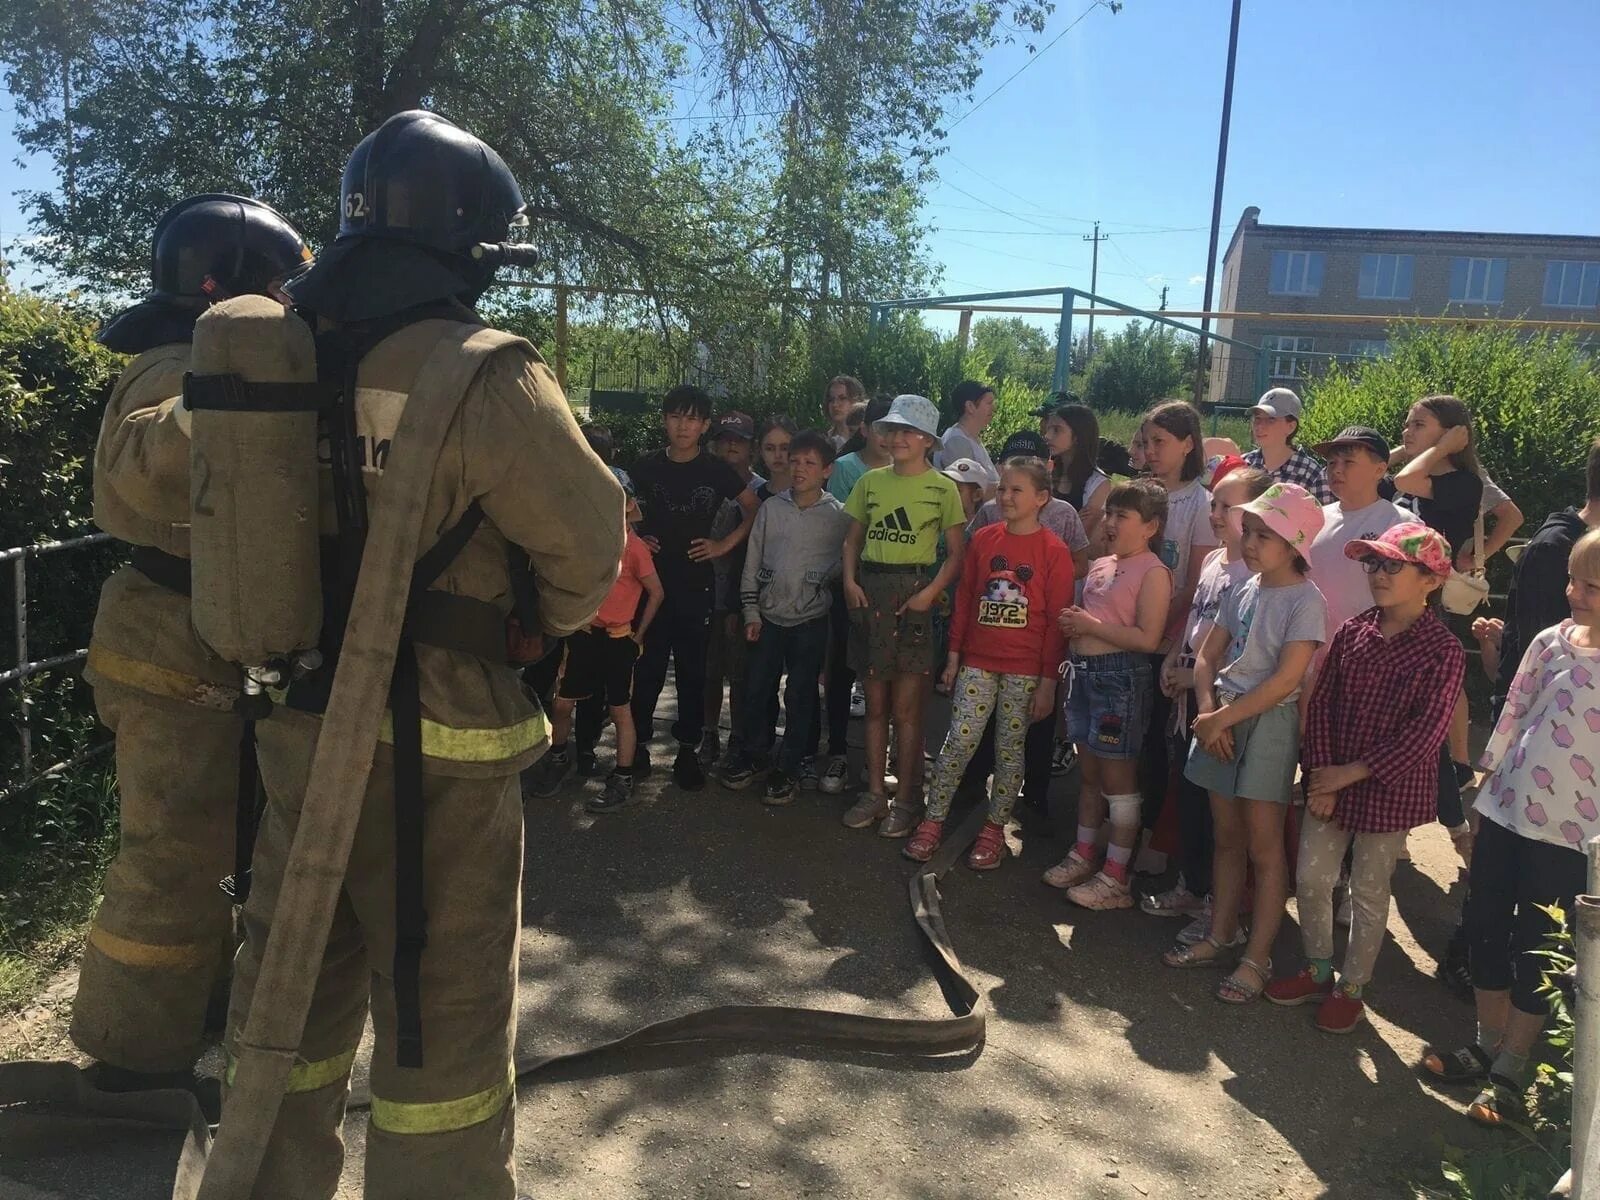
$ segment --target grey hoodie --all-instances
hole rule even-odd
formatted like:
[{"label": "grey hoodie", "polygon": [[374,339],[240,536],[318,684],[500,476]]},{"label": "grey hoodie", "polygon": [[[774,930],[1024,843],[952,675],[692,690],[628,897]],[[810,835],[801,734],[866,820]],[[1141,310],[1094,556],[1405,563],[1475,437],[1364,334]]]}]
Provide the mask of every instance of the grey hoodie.
[{"label": "grey hoodie", "polygon": [[838,499],[824,491],[813,505],[803,510],[794,503],[792,491],[787,490],[768,499],[758,510],[749,538],[739,595],[746,625],[763,620],[788,627],[826,616],[831,607],[831,584],[842,576],[842,549],[851,519]]}]

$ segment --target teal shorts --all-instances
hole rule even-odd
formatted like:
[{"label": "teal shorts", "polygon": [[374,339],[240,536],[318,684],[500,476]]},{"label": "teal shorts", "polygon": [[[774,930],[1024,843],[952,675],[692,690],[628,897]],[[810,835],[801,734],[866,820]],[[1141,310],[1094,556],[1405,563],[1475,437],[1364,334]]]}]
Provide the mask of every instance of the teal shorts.
[{"label": "teal shorts", "polygon": [[1185,778],[1196,785],[1218,795],[1277,803],[1291,804],[1294,797],[1294,783],[1299,754],[1299,718],[1297,704],[1281,703],[1264,713],[1233,726],[1234,757],[1232,762],[1223,762],[1202,749],[1197,739],[1192,745],[1185,769]]}]

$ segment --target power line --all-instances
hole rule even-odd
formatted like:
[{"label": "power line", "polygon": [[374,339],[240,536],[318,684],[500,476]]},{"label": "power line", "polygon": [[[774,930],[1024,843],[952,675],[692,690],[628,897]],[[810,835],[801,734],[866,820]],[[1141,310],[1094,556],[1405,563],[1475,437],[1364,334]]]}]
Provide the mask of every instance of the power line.
[{"label": "power line", "polygon": [[995,96],[1046,53],[1097,8],[1104,7],[1115,13],[1121,5],[1114,0],[1094,0],[1091,4],[1048,43],[1030,57],[1014,72],[952,123],[947,129],[946,133],[958,126]]}]

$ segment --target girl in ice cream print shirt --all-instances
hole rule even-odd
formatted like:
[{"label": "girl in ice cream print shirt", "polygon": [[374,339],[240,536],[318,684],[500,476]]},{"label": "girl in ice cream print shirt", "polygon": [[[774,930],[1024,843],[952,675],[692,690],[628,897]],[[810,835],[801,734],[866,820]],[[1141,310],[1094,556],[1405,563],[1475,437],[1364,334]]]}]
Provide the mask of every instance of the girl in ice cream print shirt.
[{"label": "girl in ice cream print shirt", "polygon": [[1453,1052],[1430,1051],[1423,1066],[1443,1081],[1485,1084],[1467,1111],[1474,1120],[1490,1125],[1523,1118],[1523,1098],[1530,1076],[1529,1056],[1550,1008],[1540,986],[1546,962],[1539,953],[1556,927],[1545,908],[1572,911],[1575,896],[1586,889],[1585,842],[1600,833],[1600,784],[1594,770],[1600,759],[1600,531],[1591,531],[1578,541],[1570,554],[1567,593],[1573,617],[1534,636],[1523,657],[1481,763],[1490,775],[1475,804],[1482,818],[1472,854],[1471,885],[1465,919],[1478,1020],[1476,1041]]}]

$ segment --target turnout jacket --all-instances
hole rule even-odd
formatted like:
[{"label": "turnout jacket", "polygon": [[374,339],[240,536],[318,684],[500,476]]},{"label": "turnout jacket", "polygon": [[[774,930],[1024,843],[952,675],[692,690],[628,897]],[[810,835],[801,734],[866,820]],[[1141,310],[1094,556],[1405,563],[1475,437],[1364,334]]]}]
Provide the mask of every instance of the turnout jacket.
[{"label": "turnout jacket", "polygon": [[[170,342],[136,356],[113,386],[96,446],[92,482],[94,521],[102,530],[125,542],[186,559],[189,552],[189,441],[186,415],[178,409],[183,377],[189,363],[190,345]],[[123,566],[108,579],[102,590],[83,677],[97,688],[107,684],[133,687],[163,701],[228,711],[237,697],[240,671],[211,652],[192,631],[189,597],[154,581],[135,566]]]},{"label": "turnout jacket", "polygon": [[[430,588],[488,603],[504,617],[513,607],[507,553],[512,545],[529,556],[539,589],[539,610],[544,633],[560,637],[590,624],[617,575],[625,533],[623,489],[585,441],[553,374],[531,346],[519,340],[493,352],[474,378],[451,423],[433,475],[420,548],[425,554],[477,501],[486,517]],[[417,651],[423,719],[423,751],[430,771],[457,776],[500,774],[529,764],[548,737],[543,713],[511,665],[419,642]],[[356,432],[369,513],[385,504],[385,470],[410,393],[435,344],[461,324],[444,318],[411,323],[378,343],[360,362],[355,399]],[[321,530],[331,536],[337,529],[331,468],[322,471]]]}]

